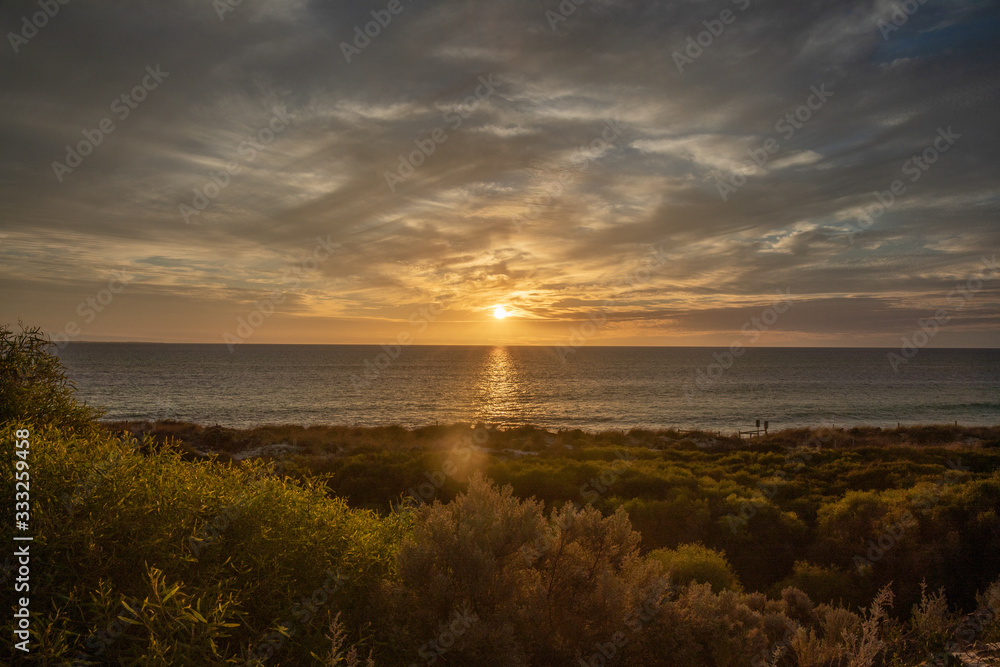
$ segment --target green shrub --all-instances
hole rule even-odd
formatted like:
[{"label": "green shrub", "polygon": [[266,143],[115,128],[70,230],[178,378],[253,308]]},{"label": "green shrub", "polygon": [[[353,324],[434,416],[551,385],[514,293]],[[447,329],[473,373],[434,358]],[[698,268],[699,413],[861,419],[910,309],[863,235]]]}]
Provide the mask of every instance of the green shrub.
[{"label": "green shrub", "polygon": [[[33,656],[38,664],[58,664],[77,655],[127,664],[214,664],[274,654],[268,664],[303,664],[330,649],[323,632],[337,611],[342,610],[352,630],[362,628],[381,581],[394,576],[396,549],[407,529],[406,518],[394,514],[382,519],[370,511],[352,510],[341,500],[327,496],[321,479],[298,482],[277,478],[261,463],[233,465],[185,459],[179,448],[91,431],[75,431],[45,425],[31,430],[33,564],[31,588],[33,611]],[[95,657],[93,637],[117,618],[127,619],[120,635]],[[0,435],[1,454],[10,460],[14,450],[13,431]],[[11,649],[9,630],[0,641],[0,656]]]},{"label": "green shrub", "polygon": [[867,601],[851,593],[856,590],[856,585],[851,575],[838,569],[825,567],[806,561],[797,561],[794,566],[792,574],[772,587],[772,592],[777,593],[786,588],[793,587],[804,592],[813,600],[819,603],[845,603],[851,606],[860,606]]},{"label": "green shrub", "polygon": [[713,591],[717,593],[724,590],[741,591],[742,585],[723,553],[706,547],[700,544],[684,544],[675,549],[661,549],[650,552],[648,557],[659,562],[679,586],[693,582],[710,584]]},{"label": "green shrub", "polygon": [[15,333],[8,325],[0,325],[0,425],[8,422],[41,424],[48,423],[74,428],[87,427],[100,413],[96,410],[78,403],[73,397],[74,387],[67,377],[60,361],[50,350],[53,345],[37,327],[27,328],[22,324],[20,333]]},{"label": "green shrub", "polygon": [[921,585],[921,601],[917,604],[913,605],[910,622],[914,637],[918,645],[918,650],[923,653],[932,653],[944,648],[949,637],[949,631],[953,624],[953,619],[949,611],[944,589],[928,594],[926,585]]}]

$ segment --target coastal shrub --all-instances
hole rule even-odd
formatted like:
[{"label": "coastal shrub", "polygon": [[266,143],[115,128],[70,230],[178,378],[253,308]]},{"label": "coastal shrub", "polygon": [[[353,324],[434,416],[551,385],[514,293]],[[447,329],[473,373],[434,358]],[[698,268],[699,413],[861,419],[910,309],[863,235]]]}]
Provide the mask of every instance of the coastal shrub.
[{"label": "coastal shrub", "polygon": [[636,640],[634,665],[712,665],[722,667],[756,667],[763,662],[761,658],[770,654],[769,649],[782,641],[782,636],[796,627],[793,622],[783,617],[776,624],[774,618],[766,620],[765,615],[751,608],[746,597],[731,591],[714,594],[709,584],[690,584],[679,592],[676,598],[663,603],[645,633]]},{"label": "coastal shrub", "polygon": [[977,606],[975,614],[976,629],[981,640],[985,642],[1000,642],[1000,576],[990,586],[976,596]]},{"label": "coastal shrub", "polygon": [[567,505],[545,517],[540,502],[515,498],[510,487],[498,488],[478,475],[471,480],[467,491],[448,504],[436,503],[416,510],[413,533],[399,551],[399,580],[385,584],[388,609],[384,631],[398,649],[417,647],[417,655],[402,653],[395,659],[408,662],[447,655],[447,661],[465,665],[573,664],[594,652],[594,646],[610,644],[621,658],[629,631],[641,627],[642,609],[655,606],[671,590],[658,567],[638,556],[639,535],[632,531],[624,510],[607,517],[593,508]]},{"label": "coastal shrub", "polygon": [[943,589],[928,594],[925,583],[921,587],[921,598],[919,603],[913,605],[910,618],[910,623],[915,642],[919,651],[926,653],[932,653],[944,648],[953,622],[952,616],[949,612],[947,600]]},{"label": "coastal shrub", "polygon": [[691,543],[708,539],[711,535],[713,526],[712,513],[709,500],[705,498],[692,498],[683,492],[675,494],[673,498],[668,500],[659,500],[639,498],[630,498],[623,501],[623,506],[627,512],[634,527],[642,534],[644,547],[651,549],[666,547],[675,547],[682,543]]},{"label": "coastal shrub", "polygon": [[700,544],[684,544],[675,549],[661,549],[650,552],[648,557],[657,561],[663,565],[664,569],[679,586],[693,582],[709,584],[715,593],[725,590],[742,591],[742,586],[723,553],[707,548]]},{"label": "coastal shrub", "polygon": [[[32,517],[32,569],[33,656],[39,664],[56,664],[75,659],[130,664],[220,664],[225,661],[273,655],[272,664],[301,664],[328,650],[329,642],[322,634],[330,619],[341,609],[351,629],[361,628],[379,583],[394,574],[396,549],[407,529],[406,517],[351,509],[341,500],[327,496],[321,479],[298,482],[278,477],[263,463],[228,464],[185,460],[179,447],[154,447],[127,436],[43,426],[31,428]],[[13,431],[3,431],[0,450],[10,461],[14,450]],[[10,632],[4,632],[0,653],[11,649]],[[125,618],[114,632],[104,632],[118,618]],[[13,491],[5,476],[3,489]]]},{"label": "coastal shrub", "polygon": [[808,561],[795,561],[792,574],[771,588],[772,593],[780,593],[783,589],[791,587],[801,590],[813,600],[822,603],[845,603],[851,606],[862,605],[866,600],[860,596],[856,595],[856,583],[851,574],[835,568],[822,566]]},{"label": "coastal shrub", "polygon": [[49,423],[71,428],[86,428],[100,414],[97,410],[81,404],[73,397],[74,387],[66,375],[60,360],[50,351],[54,346],[37,327],[26,327],[22,324],[18,333],[7,325],[0,325],[0,425],[7,422],[43,424]]},{"label": "coastal shrub", "polygon": [[713,540],[706,546],[721,548],[746,587],[756,590],[766,590],[771,584],[790,574],[796,559],[800,557],[809,542],[810,531],[808,526],[792,512],[784,511],[767,498],[735,505],[730,513],[717,519],[717,530]]},{"label": "coastal shrub", "polygon": [[468,664],[524,664],[526,648],[519,633],[529,625],[530,596],[538,582],[538,576],[522,553],[522,548],[534,542],[544,525],[541,507],[537,502],[516,500],[508,488],[497,490],[477,477],[470,485],[469,491],[448,504],[426,505],[415,511],[413,533],[401,546],[398,558],[399,582],[388,582],[386,590],[389,624],[385,631],[395,649],[404,652],[399,658],[407,663],[419,660],[417,655],[404,655],[408,647],[419,646],[421,660],[442,648],[436,640],[444,631],[449,633],[448,658]]}]

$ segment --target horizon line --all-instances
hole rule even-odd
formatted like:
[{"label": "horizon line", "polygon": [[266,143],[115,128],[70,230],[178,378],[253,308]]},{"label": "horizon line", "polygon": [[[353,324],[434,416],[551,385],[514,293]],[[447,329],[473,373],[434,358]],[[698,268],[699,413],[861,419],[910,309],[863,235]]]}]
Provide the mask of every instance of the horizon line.
[{"label": "horizon line", "polygon": [[[754,345],[742,347],[746,350],[755,349],[843,349],[898,350],[900,346],[830,345]],[[229,346],[224,342],[185,342],[126,340],[119,341],[97,340],[78,340],[65,343],[65,347],[78,343],[91,344],[198,345]],[[499,344],[447,343],[411,343],[399,347],[537,347],[541,348],[552,347],[560,347],[560,344],[543,344],[521,343]],[[668,345],[624,344],[612,345],[588,344],[576,348],[680,348],[703,349],[729,349],[732,345]],[[375,347],[389,345],[398,345],[398,343],[241,343],[233,347],[252,346],[336,346]],[[1000,350],[1000,346],[995,347],[973,346],[945,347],[928,347],[920,349],[953,350]],[[51,344],[56,345],[53,340]]]}]

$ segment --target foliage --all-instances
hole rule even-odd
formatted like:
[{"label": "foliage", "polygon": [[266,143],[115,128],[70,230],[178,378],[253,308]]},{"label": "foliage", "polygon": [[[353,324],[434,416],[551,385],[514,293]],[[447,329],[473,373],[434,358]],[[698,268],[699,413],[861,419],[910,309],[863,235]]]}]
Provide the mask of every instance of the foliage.
[{"label": "foliage", "polygon": [[7,422],[44,424],[50,423],[77,428],[87,427],[100,413],[96,410],[80,404],[73,397],[74,386],[68,379],[59,359],[49,349],[54,346],[37,327],[27,328],[22,324],[18,333],[6,325],[0,325],[0,424]]},{"label": "foliage", "polygon": [[[499,489],[476,475],[466,491],[449,504],[436,503],[418,510],[412,536],[403,543],[399,555],[399,581],[386,586],[391,609],[384,632],[395,635],[398,646],[419,646],[418,655],[433,654],[433,642],[456,616],[470,619],[447,648],[448,658],[464,665],[570,664],[596,643],[606,642],[628,628],[655,589],[661,571],[638,557],[639,536],[633,532],[624,511],[606,518],[594,509],[567,505],[545,518],[540,503],[515,499],[509,487]],[[399,659],[416,659],[403,653]]]},{"label": "foliage", "polygon": [[[395,551],[407,528],[406,518],[396,515],[381,518],[368,511],[350,509],[342,500],[328,497],[320,481],[300,482],[279,478],[262,462],[237,467],[210,461],[188,461],[180,449],[123,437],[44,426],[31,429],[32,549],[33,656],[38,664],[57,664],[74,659],[130,664],[215,664],[271,655],[297,665],[330,647],[322,632],[328,620],[340,609],[354,631],[364,624],[372,594],[395,569]],[[13,430],[4,430],[0,450],[9,461],[14,451]],[[6,632],[0,652],[11,651],[10,632]],[[13,480],[2,484],[6,497],[13,496]],[[125,625],[108,632],[118,617]]]},{"label": "foliage", "polygon": [[[657,432],[551,434],[529,427],[507,433],[456,425],[412,430],[270,426],[246,432],[175,423],[92,426],[93,411],[76,403],[57,358],[48,353],[38,330],[2,331],[0,454],[10,461],[22,450],[31,475],[32,580],[32,657],[37,664],[186,664],[353,665],[364,664],[669,665],[732,667],[907,667],[1000,638],[1000,450],[991,446],[1000,430],[934,427],[781,432],[749,447],[712,435]],[[234,452],[279,441],[298,449],[291,458],[236,461]],[[15,651],[9,629],[0,640],[0,662],[10,662]],[[14,564],[9,556],[0,563],[0,579],[9,583]],[[30,448],[15,448],[16,429],[28,429]],[[13,498],[14,478],[3,476],[0,493]],[[484,436],[472,448],[469,434]]]},{"label": "foliage", "polygon": [[808,561],[797,561],[790,576],[786,578],[771,588],[772,592],[779,592],[785,588],[792,587],[803,591],[813,600],[821,603],[842,604],[857,608],[865,602],[865,598],[859,594],[854,586],[855,582],[850,573],[831,567],[824,567]]},{"label": "foliage", "polygon": [[684,544],[675,549],[661,549],[650,552],[649,557],[660,562],[674,581],[681,585],[693,582],[710,584],[713,591],[717,593],[724,590],[742,591],[742,587],[737,576],[723,553],[706,547],[700,544]]}]

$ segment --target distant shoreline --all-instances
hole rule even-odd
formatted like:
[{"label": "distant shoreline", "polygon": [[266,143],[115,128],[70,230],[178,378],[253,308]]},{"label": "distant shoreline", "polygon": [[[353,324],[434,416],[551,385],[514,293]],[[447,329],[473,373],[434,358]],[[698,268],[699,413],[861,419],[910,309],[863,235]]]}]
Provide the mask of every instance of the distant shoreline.
[{"label": "distant shoreline", "polygon": [[273,424],[243,429],[170,420],[100,421],[105,429],[114,432],[126,431],[136,436],[150,435],[160,441],[173,438],[183,443],[190,452],[201,456],[222,454],[235,460],[250,458],[246,452],[257,451],[254,455],[282,458],[289,455],[342,453],[357,448],[440,450],[462,441],[484,451],[536,453],[551,449],[581,447],[640,448],[650,450],[692,450],[715,451],[765,447],[843,449],[850,448],[897,447],[1000,448],[1000,425],[982,426],[956,426],[952,424],[923,424],[887,429],[875,426],[840,428],[786,428],[751,437],[700,430],[639,429],[590,432],[579,429],[548,430],[533,426],[498,428],[466,423],[428,425],[419,427]]}]

